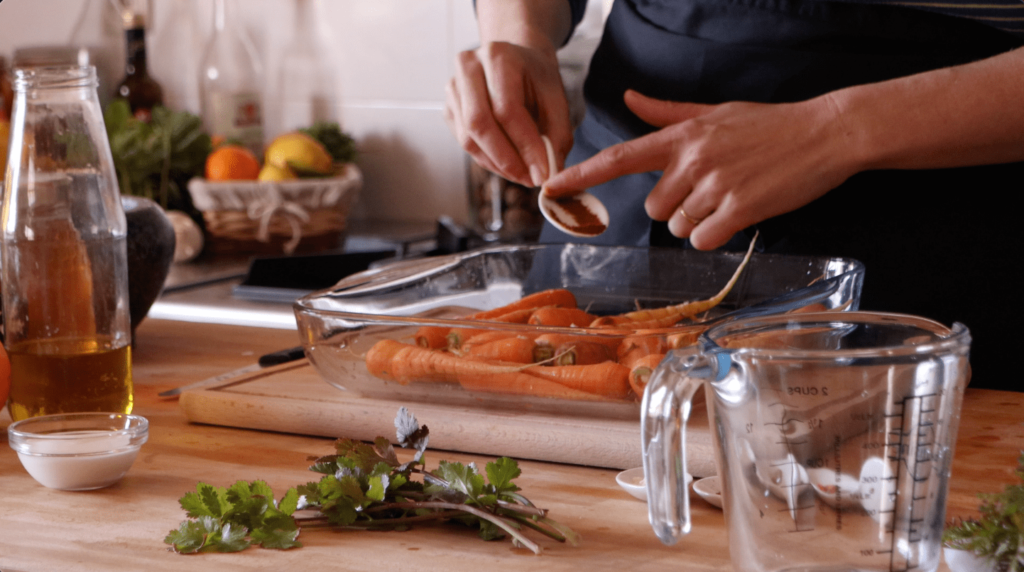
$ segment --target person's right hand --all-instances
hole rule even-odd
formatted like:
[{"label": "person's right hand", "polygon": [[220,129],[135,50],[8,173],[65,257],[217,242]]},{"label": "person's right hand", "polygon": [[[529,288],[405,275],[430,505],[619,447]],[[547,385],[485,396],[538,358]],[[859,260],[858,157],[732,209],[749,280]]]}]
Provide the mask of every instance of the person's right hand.
[{"label": "person's right hand", "polygon": [[464,51],[458,55],[455,75],[447,85],[445,118],[462,147],[483,167],[509,180],[528,186],[540,186],[549,176],[546,149],[539,135],[546,134],[553,144],[560,167],[573,143],[568,106],[554,49],[544,50],[503,42],[491,42],[475,50]]}]

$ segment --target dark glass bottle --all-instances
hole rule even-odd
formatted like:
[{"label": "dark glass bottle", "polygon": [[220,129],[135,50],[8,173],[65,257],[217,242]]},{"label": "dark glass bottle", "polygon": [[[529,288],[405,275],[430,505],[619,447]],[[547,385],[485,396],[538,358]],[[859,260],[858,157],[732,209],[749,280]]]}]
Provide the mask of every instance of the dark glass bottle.
[{"label": "dark glass bottle", "polygon": [[115,96],[127,100],[132,112],[139,119],[147,122],[150,118],[152,108],[163,104],[163,90],[159,83],[149,75],[147,63],[144,20],[141,14],[126,13],[124,17],[126,46],[126,59],[125,76],[115,90]]}]

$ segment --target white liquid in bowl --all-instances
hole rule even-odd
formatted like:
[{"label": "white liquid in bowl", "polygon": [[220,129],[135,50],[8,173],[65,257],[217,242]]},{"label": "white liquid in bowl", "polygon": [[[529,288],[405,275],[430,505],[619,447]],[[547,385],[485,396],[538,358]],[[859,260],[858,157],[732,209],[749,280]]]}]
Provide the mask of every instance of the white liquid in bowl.
[{"label": "white liquid in bowl", "polygon": [[37,482],[49,488],[73,491],[90,490],[110,486],[122,478],[131,467],[142,444],[148,439],[148,423],[144,418],[119,414],[92,414],[84,413],[37,417],[18,422],[8,428],[9,445],[16,450],[24,467]]}]

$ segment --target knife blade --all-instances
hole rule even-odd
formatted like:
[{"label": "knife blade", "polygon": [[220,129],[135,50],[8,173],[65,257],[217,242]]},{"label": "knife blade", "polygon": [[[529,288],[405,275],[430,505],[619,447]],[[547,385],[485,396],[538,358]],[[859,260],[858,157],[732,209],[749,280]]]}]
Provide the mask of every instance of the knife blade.
[{"label": "knife blade", "polygon": [[196,382],[158,393],[158,397],[175,397],[184,391],[218,384],[270,366],[282,364],[297,360],[305,357],[304,347],[300,346],[290,348],[265,354],[258,358],[257,363],[230,371]]}]

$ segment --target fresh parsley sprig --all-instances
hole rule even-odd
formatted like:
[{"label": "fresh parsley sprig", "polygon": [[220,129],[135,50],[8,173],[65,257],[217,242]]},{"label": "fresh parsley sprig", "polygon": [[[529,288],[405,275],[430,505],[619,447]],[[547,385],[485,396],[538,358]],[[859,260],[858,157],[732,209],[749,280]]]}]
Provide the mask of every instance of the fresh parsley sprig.
[{"label": "fresh parsley sprig", "polygon": [[963,520],[945,530],[942,540],[945,546],[972,552],[978,556],[993,560],[1000,571],[1015,572],[1024,571],[1024,452],[1018,459],[1017,477],[1021,480],[1020,484],[1007,485],[1002,493],[979,494],[981,518]]},{"label": "fresh parsley sprig", "polygon": [[319,480],[290,488],[279,501],[265,481],[237,482],[226,490],[203,483],[178,501],[189,517],[163,540],[179,553],[236,552],[254,545],[282,550],[302,546],[297,538],[302,527],[326,527],[346,529],[402,530],[421,523],[452,522],[478,528],[478,535],[487,541],[511,537],[514,544],[538,553],[542,548],[523,533],[527,528],[560,542],[577,543],[578,537],[572,530],[547,517],[547,511],[536,507],[519,493],[520,489],[513,481],[522,473],[515,460],[505,457],[487,463],[482,475],[473,464],[441,461],[436,470],[427,472],[424,457],[430,432],[402,407],[395,420],[398,445],[416,450],[413,460],[401,464],[390,441],[380,436],[372,444],[346,439],[336,440],[334,454],[311,459],[310,470],[324,475]]}]

